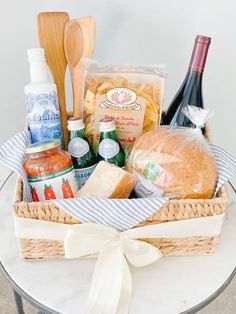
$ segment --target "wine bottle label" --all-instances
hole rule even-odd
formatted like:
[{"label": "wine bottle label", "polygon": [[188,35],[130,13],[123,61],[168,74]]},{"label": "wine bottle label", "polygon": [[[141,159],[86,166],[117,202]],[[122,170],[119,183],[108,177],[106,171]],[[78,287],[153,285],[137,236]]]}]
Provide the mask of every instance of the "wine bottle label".
[{"label": "wine bottle label", "polygon": [[69,142],[68,146],[68,150],[70,154],[74,157],[79,158],[83,156],[88,153],[90,148],[89,149],[89,144],[84,139],[77,137],[78,138],[74,138]]},{"label": "wine bottle label", "polygon": [[100,142],[99,147],[99,155],[106,159],[109,159],[115,156],[119,153],[120,148],[117,142],[111,139],[104,139]]},{"label": "wine bottle label", "polygon": [[75,172],[72,165],[60,171],[51,173],[45,176],[40,176],[28,177],[28,181],[31,189],[31,193],[33,201],[43,201],[53,199],[73,198],[78,190],[78,185],[75,176]]},{"label": "wine bottle label", "polygon": [[159,197],[163,196],[163,191],[147,180],[137,172],[134,170],[133,169],[133,174],[137,182],[135,187],[134,190],[137,196],[143,198],[155,197]]},{"label": "wine bottle label", "polygon": [[114,88],[109,90],[105,93],[97,94],[96,97],[95,124],[94,142],[94,148],[96,152],[99,140],[99,132],[98,127],[100,119],[107,118],[114,118],[116,126],[116,131],[120,141],[123,147],[127,148],[131,146],[135,141],[142,133],[144,119],[145,109],[148,102],[145,98],[140,95],[136,94],[136,92],[131,89],[122,87]]},{"label": "wine bottle label", "polygon": [[95,169],[96,168],[96,164],[94,165],[93,166],[81,169],[75,169],[76,177],[78,184],[79,189],[83,188],[82,187],[86,182],[92,173]]},{"label": "wine bottle label", "polygon": [[32,144],[34,143],[43,141],[51,139],[62,139],[61,125],[60,120],[60,116],[58,104],[57,95],[55,91],[50,93],[39,94],[35,95],[30,93],[26,95],[26,99],[28,116],[28,120],[31,136],[31,140]]}]

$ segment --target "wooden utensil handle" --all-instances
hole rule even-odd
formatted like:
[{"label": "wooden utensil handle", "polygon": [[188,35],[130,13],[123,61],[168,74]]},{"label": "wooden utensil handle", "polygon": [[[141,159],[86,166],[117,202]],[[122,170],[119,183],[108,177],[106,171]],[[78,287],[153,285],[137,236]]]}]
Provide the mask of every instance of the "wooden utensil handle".
[{"label": "wooden utensil handle", "polygon": [[60,113],[61,121],[61,125],[62,129],[63,137],[64,148],[67,149],[68,143],[68,139],[67,120],[67,114],[66,107],[65,94],[64,83],[56,82],[55,82],[57,86],[58,92],[58,97]]},{"label": "wooden utensil handle", "polygon": [[67,119],[66,106],[64,84],[65,75],[66,67],[67,63],[64,51],[64,29],[66,24],[69,20],[69,15],[65,12],[43,12],[38,15],[38,29],[40,42],[41,46],[45,49],[46,60],[53,77],[54,81],[57,86],[60,113],[61,119],[61,123],[63,135],[63,140],[65,148],[67,148],[68,139],[67,132]]},{"label": "wooden utensil handle", "polygon": [[76,118],[82,118],[82,111],[83,91],[83,82],[84,68],[82,64],[79,64],[76,68],[70,69],[71,71],[72,88],[73,92],[73,117]]}]

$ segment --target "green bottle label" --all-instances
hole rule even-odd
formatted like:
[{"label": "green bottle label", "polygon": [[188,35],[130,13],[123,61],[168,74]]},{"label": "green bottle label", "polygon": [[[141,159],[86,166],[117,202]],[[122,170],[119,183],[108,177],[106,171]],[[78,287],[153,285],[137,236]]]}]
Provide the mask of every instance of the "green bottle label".
[{"label": "green bottle label", "polygon": [[79,189],[83,188],[82,187],[86,182],[92,173],[95,169],[97,164],[94,165],[90,167],[79,169],[75,169],[76,178],[77,180]]},{"label": "green bottle label", "polygon": [[99,147],[99,155],[106,159],[110,159],[117,155],[119,153],[120,149],[119,144],[115,141],[111,139],[104,139],[100,142]]},{"label": "green bottle label", "polygon": [[82,157],[89,152],[89,148],[90,150],[88,143],[84,139],[77,137],[71,140],[68,145],[68,150],[71,155],[76,158],[80,158]]}]

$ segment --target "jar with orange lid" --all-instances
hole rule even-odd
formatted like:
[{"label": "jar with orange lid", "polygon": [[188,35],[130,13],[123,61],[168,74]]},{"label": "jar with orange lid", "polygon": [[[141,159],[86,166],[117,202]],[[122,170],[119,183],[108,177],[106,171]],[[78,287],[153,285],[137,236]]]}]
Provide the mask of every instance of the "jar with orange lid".
[{"label": "jar with orange lid", "polygon": [[42,201],[54,199],[71,198],[77,193],[78,189],[77,181],[76,181],[74,169],[71,157],[69,153],[63,150],[60,146],[60,140],[50,140],[31,145],[26,148],[26,158],[24,162],[24,168],[28,177],[28,181],[30,186],[33,202]]}]

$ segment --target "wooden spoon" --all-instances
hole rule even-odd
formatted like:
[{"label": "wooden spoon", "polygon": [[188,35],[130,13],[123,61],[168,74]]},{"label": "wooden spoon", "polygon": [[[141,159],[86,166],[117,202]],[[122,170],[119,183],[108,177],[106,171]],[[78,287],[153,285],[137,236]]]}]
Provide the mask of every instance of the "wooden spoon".
[{"label": "wooden spoon", "polygon": [[72,20],[66,24],[65,29],[65,35],[64,40],[65,52],[70,72],[71,76],[72,87],[73,95],[73,115],[76,119],[81,117],[81,112],[80,108],[82,99],[81,100],[82,95],[81,90],[82,90],[81,73],[81,64],[80,59],[82,58],[84,50],[84,37],[83,32],[77,20]]},{"label": "wooden spoon", "polygon": [[86,57],[87,58],[91,58],[93,53],[95,42],[95,19],[90,16],[75,19],[67,23],[65,29],[65,51],[71,75],[72,86],[73,92],[73,116],[76,118],[81,118],[82,114],[82,105],[83,83],[84,68],[80,58]]},{"label": "wooden spoon", "polygon": [[82,17],[78,19],[77,20],[79,24],[83,31],[84,37],[84,50],[83,57],[87,58],[91,58],[92,57],[95,45],[95,35],[96,29],[95,18],[91,16],[85,16],[87,17]]},{"label": "wooden spoon", "polygon": [[64,145],[67,149],[68,138],[67,125],[67,117],[65,95],[65,88],[64,84],[65,78],[65,74],[67,63],[64,51],[64,31],[66,23],[69,21],[69,17],[68,13],[64,12],[43,12],[38,14],[38,28],[39,38],[41,46],[45,49],[45,52],[47,63],[50,69],[55,83],[56,83],[57,87],[62,128]]}]

